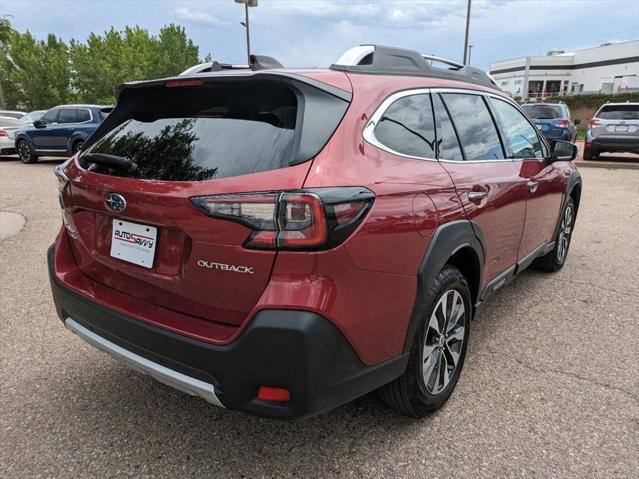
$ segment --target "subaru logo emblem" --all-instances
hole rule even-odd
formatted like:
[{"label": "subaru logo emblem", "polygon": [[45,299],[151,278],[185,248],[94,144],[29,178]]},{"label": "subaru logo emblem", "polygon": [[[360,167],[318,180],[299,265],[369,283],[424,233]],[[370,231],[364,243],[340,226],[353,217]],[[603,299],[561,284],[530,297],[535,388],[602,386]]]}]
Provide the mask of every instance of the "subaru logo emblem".
[{"label": "subaru logo emblem", "polygon": [[108,209],[114,212],[122,212],[126,207],[126,202],[125,198],[121,195],[116,193],[108,193],[105,197],[104,203],[107,208]]}]

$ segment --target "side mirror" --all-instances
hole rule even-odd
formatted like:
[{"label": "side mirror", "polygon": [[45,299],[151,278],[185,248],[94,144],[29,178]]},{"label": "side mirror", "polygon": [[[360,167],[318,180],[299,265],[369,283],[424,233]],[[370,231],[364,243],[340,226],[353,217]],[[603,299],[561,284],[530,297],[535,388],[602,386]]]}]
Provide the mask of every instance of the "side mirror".
[{"label": "side mirror", "polygon": [[552,146],[552,152],[553,156],[552,161],[571,161],[575,159],[577,155],[578,151],[578,147],[574,144],[569,142],[560,140],[556,140]]},{"label": "side mirror", "polygon": [[38,120],[34,122],[33,125],[36,128],[42,128],[46,127],[46,122],[42,120]]},{"label": "side mirror", "polygon": [[574,122],[575,125],[577,125],[581,124],[581,120],[577,119],[575,119]]}]

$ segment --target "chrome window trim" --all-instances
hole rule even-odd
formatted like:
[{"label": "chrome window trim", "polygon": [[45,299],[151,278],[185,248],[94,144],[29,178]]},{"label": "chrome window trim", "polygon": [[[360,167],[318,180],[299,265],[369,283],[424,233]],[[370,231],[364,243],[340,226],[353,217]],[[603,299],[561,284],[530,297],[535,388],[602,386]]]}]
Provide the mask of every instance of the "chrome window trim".
[{"label": "chrome window trim", "polygon": [[[379,120],[388,108],[396,101],[404,97],[422,94],[453,93],[471,94],[486,97],[493,97],[497,99],[513,105],[516,109],[521,110],[518,104],[508,97],[485,91],[460,88],[415,88],[396,92],[388,96],[384,100],[377,108],[365,126],[362,135],[366,142],[382,150],[401,157],[420,160],[449,163],[463,164],[464,163],[493,163],[527,161],[546,161],[546,158],[510,158],[487,160],[460,160],[438,159],[434,158],[413,156],[398,152],[380,142],[374,135],[374,130]],[[547,150],[550,154],[552,150],[544,137],[540,133],[536,127],[527,119],[524,113],[524,117],[535,130],[540,141],[545,144]]]},{"label": "chrome window trim", "polygon": [[387,97],[377,108],[365,126],[362,134],[365,141],[378,148],[395,155],[406,158],[437,162],[437,158],[422,157],[404,154],[397,151],[385,145],[378,140],[374,134],[374,130],[378,122],[389,107],[396,101],[405,97],[426,94],[430,94],[430,88],[420,88],[418,89],[412,89],[396,92]]}]

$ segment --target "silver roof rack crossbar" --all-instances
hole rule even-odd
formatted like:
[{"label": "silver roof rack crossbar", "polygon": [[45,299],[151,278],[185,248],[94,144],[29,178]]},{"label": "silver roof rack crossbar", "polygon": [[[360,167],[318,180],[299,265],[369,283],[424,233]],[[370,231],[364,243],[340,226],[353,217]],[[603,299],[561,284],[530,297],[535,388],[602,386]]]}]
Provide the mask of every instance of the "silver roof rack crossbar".
[{"label": "silver roof rack crossbar", "polygon": [[422,56],[425,60],[435,62],[437,62],[452,66],[456,69],[464,68],[464,65],[462,64],[446,58],[433,55],[431,55],[423,54]]},{"label": "silver roof rack crossbar", "polygon": [[[492,88],[499,89],[495,81],[484,70],[433,55],[425,55],[412,50],[373,44],[355,46],[343,54],[335,64],[331,65],[331,69],[341,71],[370,74],[420,76],[442,78],[484,85]],[[448,66],[443,68],[437,67],[432,63],[440,63]]]}]

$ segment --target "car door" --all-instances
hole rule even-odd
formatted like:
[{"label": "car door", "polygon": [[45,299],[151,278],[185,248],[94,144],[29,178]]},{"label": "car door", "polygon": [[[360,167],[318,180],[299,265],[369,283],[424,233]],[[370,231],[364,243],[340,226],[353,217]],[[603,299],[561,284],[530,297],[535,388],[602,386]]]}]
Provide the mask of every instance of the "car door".
[{"label": "car door", "polygon": [[73,108],[62,108],[59,114],[57,124],[52,129],[52,149],[66,151],[67,147],[67,143],[74,129],[77,125],[77,109]]},{"label": "car door", "polygon": [[42,150],[53,149],[53,139],[54,129],[57,123],[60,110],[59,108],[53,108],[45,113],[40,120],[41,127],[34,127],[30,132],[30,136],[36,150]]},{"label": "car door", "polygon": [[504,99],[490,96],[490,101],[504,133],[509,156],[514,159],[518,170],[521,195],[526,198],[525,224],[518,250],[518,261],[537,253],[553,240],[556,226],[565,190],[565,182],[560,165],[548,161],[549,151],[539,136],[538,131],[519,110],[516,106]]},{"label": "car door", "polygon": [[485,265],[481,285],[486,285],[492,280],[510,271],[516,262],[518,247],[524,225],[525,203],[518,200],[519,177],[515,163],[506,157],[496,124],[483,94],[479,92],[433,91],[433,102],[435,114],[439,161],[452,178],[468,219],[472,221],[477,235],[483,242],[485,250]]}]

